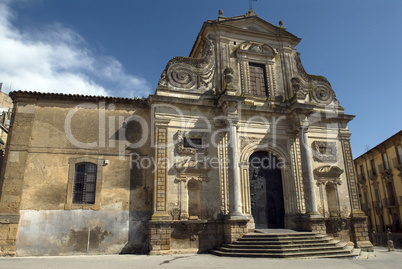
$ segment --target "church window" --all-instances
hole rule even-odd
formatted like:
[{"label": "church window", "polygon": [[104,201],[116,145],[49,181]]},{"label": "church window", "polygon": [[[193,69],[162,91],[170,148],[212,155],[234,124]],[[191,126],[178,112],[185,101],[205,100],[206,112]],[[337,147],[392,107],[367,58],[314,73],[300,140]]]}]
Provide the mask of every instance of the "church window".
[{"label": "church window", "polygon": [[84,204],[94,204],[95,202],[96,183],[97,173],[97,165],[89,162],[85,162],[83,163],[79,163],[75,165],[75,174],[73,196],[73,203]]},{"label": "church window", "polygon": [[249,91],[251,95],[263,97],[267,97],[268,96],[267,85],[265,64],[249,63],[250,83],[250,89]]}]

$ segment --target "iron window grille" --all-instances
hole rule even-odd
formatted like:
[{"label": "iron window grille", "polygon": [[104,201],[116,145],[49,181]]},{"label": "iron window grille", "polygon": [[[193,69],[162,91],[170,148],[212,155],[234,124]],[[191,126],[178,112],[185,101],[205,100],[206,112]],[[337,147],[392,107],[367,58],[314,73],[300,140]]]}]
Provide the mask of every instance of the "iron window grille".
[{"label": "iron window grille", "polygon": [[80,204],[95,204],[96,181],[97,177],[97,165],[89,162],[82,163],[77,163],[75,166],[74,189],[73,196],[73,203]]}]

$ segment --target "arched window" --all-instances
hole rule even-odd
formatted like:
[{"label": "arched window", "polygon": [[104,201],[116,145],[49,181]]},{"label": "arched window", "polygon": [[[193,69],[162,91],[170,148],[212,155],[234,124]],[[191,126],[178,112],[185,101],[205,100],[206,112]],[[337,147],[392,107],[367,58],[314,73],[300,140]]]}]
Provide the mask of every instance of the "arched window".
[{"label": "arched window", "polygon": [[87,162],[83,162],[75,164],[74,188],[73,191],[73,203],[78,204],[95,204],[96,183],[97,177],[97,165],[93,163]]}]

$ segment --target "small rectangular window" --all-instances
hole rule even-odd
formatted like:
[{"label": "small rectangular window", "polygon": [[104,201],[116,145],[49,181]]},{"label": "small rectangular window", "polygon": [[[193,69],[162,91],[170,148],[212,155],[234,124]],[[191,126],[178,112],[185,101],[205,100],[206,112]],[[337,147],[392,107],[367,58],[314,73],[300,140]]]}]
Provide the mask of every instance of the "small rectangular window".
[{"label": "small rectangular window", "polygon": [[96,183],[97,171],[97,165],[89,162],[85,162],[83,163],[77,163],[75,166],[74,187],[73,192],[73,203],[84,204],[94,204],[95,202]]},{"label": "small rectangular window", "polygon": [[265,64],[249,63],[250,83],[250,87],[249,91],[251,95],[257,96],[266,97],[268,96],[267,85]]},{"label": "small rectangular window", "polygon": [[202,148],[202,139],[200,138],[184,138],[183,145],[184,147],[191,148]]}]

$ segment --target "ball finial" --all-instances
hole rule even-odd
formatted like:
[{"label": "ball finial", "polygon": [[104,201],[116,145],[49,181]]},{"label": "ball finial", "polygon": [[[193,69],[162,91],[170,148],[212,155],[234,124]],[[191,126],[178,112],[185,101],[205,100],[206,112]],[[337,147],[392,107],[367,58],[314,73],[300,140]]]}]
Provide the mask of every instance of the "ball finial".
[{"label": "ball finial", "polygon": [[223,17],[223,10],[221,8],[219,11],[219,17]]}]

